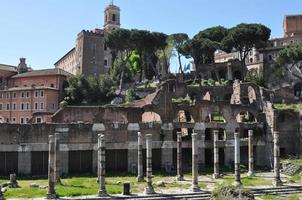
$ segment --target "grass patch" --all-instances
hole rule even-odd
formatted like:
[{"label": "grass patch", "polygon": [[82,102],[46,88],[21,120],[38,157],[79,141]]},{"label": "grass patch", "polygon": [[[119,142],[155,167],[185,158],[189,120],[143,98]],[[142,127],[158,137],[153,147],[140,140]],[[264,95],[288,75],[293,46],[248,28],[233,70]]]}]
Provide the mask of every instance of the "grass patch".
[{"label": "grass patch", "polygon": [[281,198],[276,195],[263,195],[265,196],[260,196],[261,199],[266,200],[281,200],[279,199]]},{"label": "grass patch", "polygon": [[[263,178],[254,176],[255,177],[241,177],[241,181],[244,187],[251,187],[260,186],[271,185],[271,181],[268,180]],[[232,185],[234,182],[234,177],[232,176],[224,176],[223,179],[224,183],[228,185]]]},{"label": "grass patch", "polygon": [[273,104],[273,108],[277,110],[293,110],[297,112],[301,111],[300,110],[300,108],[299,104]]},{"label": "grass patch", "polygon": [[291,195],[289,198],[289,200],[300,200],[299,196],[297,195]]}]

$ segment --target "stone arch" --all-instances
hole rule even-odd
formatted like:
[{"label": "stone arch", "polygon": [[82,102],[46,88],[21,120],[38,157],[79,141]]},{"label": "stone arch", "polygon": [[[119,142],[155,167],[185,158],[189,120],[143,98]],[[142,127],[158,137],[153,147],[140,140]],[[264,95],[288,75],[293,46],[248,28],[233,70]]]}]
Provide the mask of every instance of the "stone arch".
[{"label": "stone arch", "polygon": [[141,119],[143,123],[156,122],[160,123],[162,122],[161,117],[160,115],[155,112],[150,111],[148,112],[144,112],[142,115],[142,119]]},{"label": "stone arch", "polygon": [[242,111],[236,115],[236,119],[237,123],[256,123],[257,121],[256,116],[250,112],[248,111]]}]

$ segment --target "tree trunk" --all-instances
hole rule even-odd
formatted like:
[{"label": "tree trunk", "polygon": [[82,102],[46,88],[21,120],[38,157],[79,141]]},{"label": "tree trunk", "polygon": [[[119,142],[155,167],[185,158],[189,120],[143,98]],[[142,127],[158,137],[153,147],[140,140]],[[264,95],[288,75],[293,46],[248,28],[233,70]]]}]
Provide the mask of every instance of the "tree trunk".
[{"label": "tree trunk", "polygon": [[181,61],[181,57],[179,53],[180,52],[177,52],[178,54],[179,68],[179,70],[183,75],[184,73]]}]

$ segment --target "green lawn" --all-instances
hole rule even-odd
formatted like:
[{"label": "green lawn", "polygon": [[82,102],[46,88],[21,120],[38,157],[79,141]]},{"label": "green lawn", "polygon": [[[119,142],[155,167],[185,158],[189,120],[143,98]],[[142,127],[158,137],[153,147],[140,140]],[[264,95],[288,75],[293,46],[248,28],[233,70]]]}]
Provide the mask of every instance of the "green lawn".
[{"label": "green lawn", "polygon": [[[253,177],[242,176],[244,177],[241,177],[241,181],[243,186],[246,187],[251,187],[262,186],[271,185],[272,183],[271,181],[260,177],[255,176]],[[234,182],[234,176],[224,176],[223,179],[224,183],[228,185],[232,185]]]},{"label": "green lawn", "polygon": [[[96,177],[76,177],[72,178],[61,179],[62,184],[56,186],[56,191],[58,196],[64,197],[81,196],[93,195],[97,195],[99,186],[96,181]],[[47,186],[48,184],[47,179],[27,180],[18,180],[19,188],[8,188],[7,192],[4,193],[5,198],[29,198],[42,197],[46,195],[48,189],[30,188],[30,183],[36,183],[40,186]],[[147,183],[137,183],[135,176],[116,176],[114,177],[106,177],[106,188],[108,193],[112,195],[117,194],[121,194],[123,189],[123,183],[130,182],[131,186],[132,193],[142,193]],[[154,183],[159,181],[163,181],[167,184],[162,188],[182,188],[189,189],[191,185],[189,184],[184,184],[174,181],[175,177],[167,177],[160,175],[156,175],[153,180],[155,189],[161,188]],[[0,183],[6,182],[8,181],[0,178]],[[206,185],[201,184],[202,187],[206,187]]]}]

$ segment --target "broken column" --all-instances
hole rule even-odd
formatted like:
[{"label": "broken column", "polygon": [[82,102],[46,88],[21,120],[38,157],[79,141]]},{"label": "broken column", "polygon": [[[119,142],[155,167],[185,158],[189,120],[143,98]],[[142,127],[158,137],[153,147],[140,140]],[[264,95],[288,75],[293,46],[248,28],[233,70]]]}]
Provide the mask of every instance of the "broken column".
[{"label": "broken column", "polygon": [[152,183],[152,136],[153,135],[150,134],[146,135],[146,158],[147,174],[146,172],[147,178],[147,186],[144,193],[148,195],[156,193],[155,192]]},{"label": "broken column", "polygon": [[248,163],[249,163],[248,166],[248,176],[250,177],[254,175],[254,154],[253,150],[254,152],[253,143],[253,130],[249,130],[248,133],[248,160],[249,158]]},{"label": "broken column", "polygon": [[198,192],[200,189],[198,185],[198,154],[197,137],[197,133],[193,133],[192,136],[192,191],[194,192]]},{"label": "broken column", "polygon": [[98,156],[99,156],[98,160],[99,170],[99,192],[98,196],[101,197],[107,196],[107,194],[105,184],[105,177],[106,173],[105,166],[105,160],[106,146],[105,139],[104,135],[100,134],[98,136],[98,145],[99,143],[98,152],[99,150]]},{"label": "broken column", "polygon": [[275,187],[283,185],[280,177],[280,154],[279,137],[279,133],[278,131],[274,131],[273,141],[274,145],[274,177],[273,184]]},{"label": "broken column", "polygon": [[55,161],[54,160],[55,164],[54,168],[55,178],[55,183],[61,183],[60,176],[60,135],[59,133],[55,133]]},{"label": "broken column", "polygon": [[16,174],[10,174],[10,177],[9,186],[13,188],[17,188],[18,186],[18,184]]},{"label": "broken column", "polygon": [[138,175],[137,180],[138,182],[142,182],[144,181],[143,170],[143,145],[141,132],[138,132],[138,165],[137,163]]},{"label": "broken column", "polygon": [[217,130],[212,131],[214,132],[214,170],[213,177],[214,179],[218,179],[219,177],[219,150],[218,143],[219,135],[219,131]]},{"label": "broken column", "polygon": [[235,186],[239,186],[241,185],[240,168],[240,133],[236,132],[234,134],[234,147],[235,153],[234,152],[235,157],[234,159],[235,167],[234,165],[235,169],[235,180],[234,184]]},{"label": "broken column", "polygon": [[55,186],[55,179],[54,168],[55,162],[54,164],[55,148],[55,144],[54,137],[55,136],[51,135],[49,137],[49,154],[48,171],[48,188],[47,199],[56,199]]},{"label": "broken column", "polygon": [[179,181],[184,181],[183,173],[182,156],[182,132],[177,132],[177,176],[176,180]]}]

